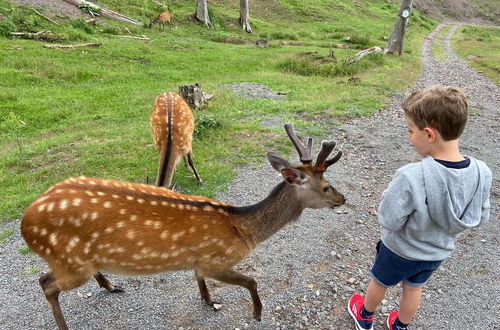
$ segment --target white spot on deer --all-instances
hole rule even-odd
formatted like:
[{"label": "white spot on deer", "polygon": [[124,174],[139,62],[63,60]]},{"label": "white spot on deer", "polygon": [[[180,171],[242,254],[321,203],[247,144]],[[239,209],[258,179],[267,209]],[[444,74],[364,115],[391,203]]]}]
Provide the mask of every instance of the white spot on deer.
[{"label": "white spot on deer", "polygon": [[46,248],[45,250],[45,254],[48,255],[52,254],[51,253],[51,249],[50,248]]},{"label": "white spot on deer", "polygon": [[118,211],[120,212],[118,213],[123,215],[127,213],[127,210],[125,209],[121,209]]},{"label": "white spot on deer", "polygon": [[78,236],[74,236],[69,242],[66,248],[66,252],[68,253],[79,243],[80,239]]},{"label": "white spot on deer", "polygon": [[129,231],[128,229],[126,236],[128,237],[126,238],[133,239],[136,237],[136,232],[134,230],[130,229]]},{"label": "white spot on deer", "polygon": [[33,233],[38,233],[39,230],[37,226],[33,226],[30,228]]},{"label": "white spot on deer", "polygon": [[91,245],[90,241],[89,243],[88,241],[85,245],[83,252],[86,254],[89,254]]},{"label": "white spot on deer", "polygon": [[86,195],[91,197],[96,195],[92,192],[88,190],[86,190],[85,193]]},{"label": "white spot on deer", "polygon": [[112,233],[114,230],[114,228],[112,227],[107,227],[105,230],[106,233]]},{"label": "white spot on deer", "polygon": [[56,203],[52,202],[48,204],[47,207],[47,211],[49,212],[53,210],[54,206],[54,204]]},{"label": "white spot on deer", "polygon": [[76,227],[80,227],[81,225],[81,220],[79,218],[71,217],[67,220]]},{"label": "white spot on deer", "polygon": [[49,236],[49,243],[53,246],[55,246],[56,245],[58,241],[57,240],[57,234],[55,233],[51,233]]},{"label": "white spot on deer", "polygon": [[96,198],[93,198],[89,201],[93,204],[96,204],[100,201]]},{"label": "white spot on deer", "polygon": [[47,233],[48,232],[46,228],[42,228],[40,232],[41,237],[42,236],[45,236]]},{"label": "white spot on deer", "polygon": [[162,201],[161,204],[163,206],[167,206],[168,204],[166,201]]},{"label": "white spot on deer", "polygon": [[144,199],[140,198],[136,200],[138,201],[137,202],[142,204],[143,202],[144,204]]},{"label": "white spot on deer", "polygon": [[97,194],[98,196],[102,196],[106,195],[104,192],[100,191],[98,191]]},{"label": "white spot on deer", "polygon": [[150,204],[154,206],[158,205],[158,202],[156,201],[151,201]]},{"label": "white spot on deer", "polygon": [[45,210],[46,206],[46,204],[42,204],[38,206],[38,211],[41,212]]},{"label": "white spot on deer", "polygon": [[96,182],[92,180],[89,180],[88,183],[92,185],[96,185]]},{"label": "white spot on deer", "polygon": [[181,231],[172,235],[172,240],[175,241],[177,240],[184,235],[185,235],[186,231],[184,230]]},{"label": "white spot on deer", "polygon": [[[112,207],[112,203],[108,201],[107,201],[103,203],[103,207],[106,208],[110,208]],[[120,213],[123,214],[125,213]]]},{"label": "white spot on deer", "polygon": [[189,232],[190,233],[192,234],[196,232],[197,228],[196,230],[196,227],[190,227]]},{"label": "white spot on deer", "polygon": [[59,204],[59,208],[62,210],[66,209],[68,205],[68,200],[64,200],[66,199],[62,200],[61,200]]},{"label": "white spot on deer", "polygon": [[160,238],[163,239],[167,239],[169,235],[169,234],[168,230],[164,230],[160,235]]},{"label": "white spot on deer", "polygon": [[125,226],[124,222],[122,221],[121,221],[117,223],[116,226],[117,228],[121,228]]},{"label": "white spot on deer", "polygon": [[126,199],[131,201],[135,199],[134,198],[133,196],[126,196]]},{"label": "white spot on deer", "polygon": [[209,227],[209,225],[205,224],[203,224],[202,227],[204,229],[208,229]]},{"label": "white spot on deer", "polygon": [[131,215],[130,218],[131,221],[136,221],[138,219],[137,215]]},{"label": "white spot on deer", "polygon": [[99,214],[97,213],[99,212],[95,212],[91,213],[91,220],[95,220],[97,219]]},{"label": "white spot on deer", "polygon": [[82,219],[85,220],[88,218],[89,214],[88,212],[84,212],[82,215]]},{"label": "white spot on deer", "polygon": [[113,193],[112,198],[117,199],[121,196],[114,194]]},{"label": "white spot on deer", "polygon": [[81,205],[82,200],[79,198],[74,198],[72,202],[72,205],[76,207]]}]

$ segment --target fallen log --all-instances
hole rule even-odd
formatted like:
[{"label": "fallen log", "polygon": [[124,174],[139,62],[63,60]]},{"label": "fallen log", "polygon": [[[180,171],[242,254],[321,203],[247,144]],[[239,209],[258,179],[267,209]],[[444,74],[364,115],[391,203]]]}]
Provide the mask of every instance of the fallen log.
[{"label": "fallen log", "polygon": [[54,49],[73,49],[79,47],[98,47],[102,45],[102,43],[88,43],[84,44],[66,45],[50,44],[42,46],[45,48]]},{"label": "fallen log", "polygon": [[361,51],[357,53],[353,56],[346,59],[345,62],[348,64],[352,64],[360,60],[365,56],[374,53],[381,53],[383,52],[382,48],[375,46],[376,47],[371,47]]},{"label": "fallen log", "polygon": [[146,40],[146,41],[150,40],[150,38],[143,36],[138,37],[134,36],[128,36],[116,35],[116,37],[123,38],[131,39]]},{"label": "fallen log", "polygon": [[136,25],[141,26],[144,24],[134,19],[128,17],[121,14],[102,7],[89,1],[83,0],[63,0],[68,3],[69,3],[78,7],[80,7],[80,5],[88,5],[100,10],[100,14],[105,17],[116,20]]},{"label": "fallen log", "polygon": [[29,39],[37,40],[54,41],[62,40],[62,38],[60,37],[48,30],[44,31],[40,31],[35,33],[29,32],[11,32],[10,34],[13,36]]}]

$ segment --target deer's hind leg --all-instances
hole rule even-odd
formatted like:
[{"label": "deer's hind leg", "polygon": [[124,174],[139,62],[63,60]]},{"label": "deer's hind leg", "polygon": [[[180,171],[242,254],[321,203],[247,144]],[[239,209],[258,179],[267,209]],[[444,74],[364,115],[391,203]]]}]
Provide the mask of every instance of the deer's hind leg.
[{"label": "deer's hind leg", "polygon": [[[202,185],[202,183],[203,183],[201,178],[197,172],[194,166],[194,163],[192,159],[192,151],[188,152],[184,158],[184,162],[186,167],[187,168],[194,174],[198,185]],[[188,163],[190,168],[187,167]]]},{"label": "deer's hind leg", "polygon": [[124,290],[122,287],[114,285],[101,273],[97,272],[94,276],[99,285],[99,286],[104,288],[109,292],[113,293],[124,292]]},{"label": "deer's hind leg", "polygon": [[38,279],[47,301],[57,324],[60,330],[67,330],[68,328],[65,322],[58,298],[60,293],[62,290],[67,291],[80,286],[86,282],[89,278],[73,274],[65,274],[65,276],[55,276],[53,272],[48,273],[43,275]]}]

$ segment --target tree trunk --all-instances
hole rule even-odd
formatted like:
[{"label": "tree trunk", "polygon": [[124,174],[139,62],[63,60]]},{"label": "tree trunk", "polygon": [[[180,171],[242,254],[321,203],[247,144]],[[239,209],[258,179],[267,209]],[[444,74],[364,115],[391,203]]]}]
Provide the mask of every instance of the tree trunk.
[{"label": "tree trunk", "polygon": [[249,0],[240,0],[240,22],[242,26],[242,27],[246,32],[251,33],[253,32],[251,26],[250,27],[249,7]]},{"label": "tree trunk", "polygon": [[206,27],[210,27],[212,24],[209,17],[208,12],[207,0],[197,0],[197,10],[195,14],[195,18],[199,21],[203,23]]},{"label": "tree trunk", "polygon": [[391,36],[386,47],[385,48],[384,53],[389,53],[401,56],[403,51],[403,42],[408,19],[412,4],[412,0],[401,0],[400,9],[394,25],[393,31]]},{"label": "tree trunk", "polygon": [[108,18],[124,22],[129,23],[140,26],[143,26],[143,23],[140,22],[131,18],[125,16],[121,14],[99,6],[98,5],[88,1],[82,0],[62,0],[70,4],[74,5],[78,7],[82,4],[86,4],[101,10],[101,15]]}]

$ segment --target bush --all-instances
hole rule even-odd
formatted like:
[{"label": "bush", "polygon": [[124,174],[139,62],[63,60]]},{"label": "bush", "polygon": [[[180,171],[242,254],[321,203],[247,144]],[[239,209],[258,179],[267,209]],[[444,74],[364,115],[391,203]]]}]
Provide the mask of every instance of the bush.
[{"label": "bush", "polygon": [[92,34],[94,33],[94,28],[88,24],[86,22],[83,18],[78,18],[76,19],[71,21],[71,26],[72,26],[77,29],[84,31],[85,33]]},{"label": "bush", "polygon": [[207,114],[201,113],[197,113],[196,117],[195,118],[195,127],[194,134],[195,138],[201,138],[205,133],[207,131],[211,129],[215,129],[221,127],[221,124],[219,120]]},{"label": "bush", "polygon": [[15,32],[17,29],[16,25],[11,21],[11,20],[8,19],[0,21],[0,35],[7,36],[5,37],[9,37],[11,36],[10,34],[11,32]]}]

